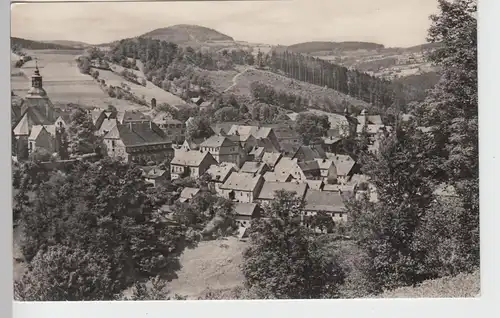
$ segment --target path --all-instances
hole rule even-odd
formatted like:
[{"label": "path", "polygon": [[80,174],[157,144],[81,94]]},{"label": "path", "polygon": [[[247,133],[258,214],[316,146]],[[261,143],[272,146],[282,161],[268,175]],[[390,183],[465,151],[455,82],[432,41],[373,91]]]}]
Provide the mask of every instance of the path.
[{"label": "path", "polygon": [[224,90],[223,92],[227,92],[228,91],[237,85],[237,79],[242,75],[248,71],[256,68],[252,67],[247,67],[242,71],[237,74],[233,77],[232,82],[233,84]]}]

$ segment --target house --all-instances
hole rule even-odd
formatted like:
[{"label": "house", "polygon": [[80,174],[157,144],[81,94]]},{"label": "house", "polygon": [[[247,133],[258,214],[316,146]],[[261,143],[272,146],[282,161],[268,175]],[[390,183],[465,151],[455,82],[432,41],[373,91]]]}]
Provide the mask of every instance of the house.
[{"label": "house", "polygon": [[232,141],[236,143],[240,144],[241,148],[243,148],[246,153],[247,153],[251,152],[253,148],[257,146],[257,140],[251,135],[239,135],[235,134],[237,135],[226,135],[225,137],[229,138]]},{"label": "house", "polygon": [[153,121],[159,128],[163,130],[168,139],[169,139],[174,143],[178,144],[182,144],[185,139],[185,135],[186,131],[185,124],[178,120],[173,119],[171,114],[167,112],[162,111],[157,114],[153,119]]},{"label": "house", "polygon": [[110,118],[116,118],[117,120],[120,124],[135,123],[147,123],[151,121],[151,118],[143,113],[139,111],[135,110],[130,110],[132,111],[115,112],[109,116],[107,117]]},{"label": "house", "polygon": [[315,159],[318,164],[320,172],[320,174],[325,183],[334,184],[337,180],[337,169],[335,165],[333,160],[327,159]]},{"label": "house", "polygon": [[378,135],[382,134],[386,131],[386,127],[383,123],[380,115],[368,115],[368,112],[365,110],[363,110],[360,115],[356,118],[358,123],[356,130],[357,134],[366,133],[372,141]]},{"label": "house", "polygon": [[261,126],[266,127],[273,128],[273,131],[279,143],[280,149],[285,145],[296,145],[300,144],[301,140],[300,135],[295,131],[293,127],[294,123],[292,120],[288,122],[284,122],[273,124],[264,124]]},{"label": "house", "polygon": [[202,143],[206,140],[202,138],[198,138],[196,139],[185,139],[183,143],[180,148],[181,149],[185,151],[192,150],[199,150],[200,148],[201,143]]},{"label": "house", "polygon": [[330,136],[326,137],[322,137],[323,146],[325,151],[327,152],[336,153],[340,153],[343,151],[342,142],[343,138],[341,137],[337,137]]},{"label": "house", "polygon": [[350,185],[330,184],[325,184],[322,190],[326,192],[337,192],[341,194],[343,194],[347,196],[353,196],[356,192],[356,185]]},{"label": "house", "polygon": [[121,158],[127,162],[132,162],[145,164],[150,161],[159,163],[174,156],[174,151],[171,146],[171,142],[167,139],[162,131],[154,123],[150,122],[142,123],[138,123],[118,124],[111,129],[104,137],[104,143],[106,147],[108,156],[116,158]]},{"label": "house", "polygon": [[250,227],[252,220],[260,217],[260,208],[258,204],[252,203],[245,203],[239,202],[234,205],[235,215],[235,220],[238,226],[247,228]]},{"label": "house", "polygon": [[264,182],[260,192],[257,197],[257,202],[268,203],[275,199],[276,191],[282,190],[290,192],[295,192],[297,199],[303,200],[307,191],[308,187],[307,183],[287,182],[269,182]]},{"label": "house", "polygon": [[250,203],[253,202],[260,190],[264,181],[263,177],[260,175],[254,176],[250,174],[243,173],[233,172],[229,177],[224,184],[219,187],[224,197],[234,201]]},{"label": "house", "polygon": [[62,128],[66,129],[69,127],[70,121],[70,114],[69,112],[65,112],[60,114],[59,114],[56,120],[54,125],[58,128]]},{"label": "house", "polygon": [[256,146],[254,148],[249,151],[247,158],[248,160],[257,161],[261,161],[262,158],[265,152],[265,151],[264,147],[260,147]]},{"label": "house", "polygon": [[271,169],[265,163],[261,162],[250,161],[246,161],[240,169],[239,171],[242,173],[247,173],[252,175],[255,176],[258,174],[263,175]]},{"label": "house", "polygon": [[179,150],[181,151],[176,151],[175,155],[170,164],[171,181],[179,178],[188,177],[198,178],[202,175],[208,170],[211,165],[217,164],[217,162],[210,153],[193,150]]},{"label": "house", "polygon": [[210,191],[216,191],[217,195],[222,196],[222,193],[220,189],[220,186],[225,183],[228,178],[232,173],[237,171],[236,165],[231,163],[223,163],[219,164],[212,164],[206,172],[210,176],[209,187]]},{"label": "house", "polygon": [[282,157],[282,155],[281,153],[273,152],[265,152],[262,156],[261,160],[262,162],[267,164],[271,169],[274,169]]},{"label": "house", "polygon": [[355,169],[357,163],[350,156],[346,155],[333,155],[331,159],[336,168],[337,172],[337,183],[342,184],[346,184],[349,180],[351,176],[355,173],[357,169]]},{"label": "house", "polygon": [[305,179],[310,180],[321,180],[322,178],[321,173],[318,162],[314,160],[310,160],[312,161],[302,161],[297,163],[298,166],[302,172],[301,176],[305,176]]},{"label": "house", "polygon": [[236,164],[239,168],[244,161],[245,157],[244,152],[239,143],[232,141],[229,137],[221,136],[214,135],[209,138],[200,144],[201,151],[211,153],[214,158],[217,162],[230,162]]},{"label": "house", "polygon": [[278,139],[274,132],[273,128],[269,127],[260,127],[256,125],[243,125],[233,124],[227,133],[227,135],[237,135],[242,136],[242,140],[245,140],[251,136],[257,141],[257,145],[261,146],[266,148],[266,151],[278,151],[280,147]]},{"label": "house", "polygon": [[305,212],[306,216],[314,216],[321,212],[323,212],[331,216],[334,222],[347,222],[347,213],[345,209],[344,199],[340,193],[336,192],[329,192],[309,189],[305,197]]},{"label": "house", "polygon": [[325,185],[324,181],[322,180],[306,180],[306,182],[308,185],[309,189],[316,190],[323,190],[323,188]]},{"label": "house", "polygon": [[49,152],[49,153],[53,153],[57,151],[56,136],[56,125],[33,125],[30,134],[28,138],[28,152],[31,153],[38,149],[43,149]]},{"label": "house", "polygon": [[195,188],[185,187],[181,192],[179,197],[179,201],[182,203],[187,203],[189,202],[198,195],[199,195],[201,190],[197,188]]},{"label": "house", "polygon": [[265,181],[274,182],[289,182],[293,181],[293,178],[291,174],[289,173],[282,173],[278,174],[275,172],[273,172],[269,171],[264,174],[264,179]]},{"label": "house", "polygon": [[276,165],[274,168],[274,173],[278,179],[281,179],[291,175],[293,179],[300,181],[305,181],[307,178],[303,171],[299,166],[297,160],[286,157],[283,157]]},{"label": "house", "polygon": [[299,162],[302,161],[312,161],[316,159],[325,159],[326,157],[326,153],[322,147],[321,145],[312,145],[304,146],[306,145],[301,145],[291,157],[292,158],[296,158]]},{"label": "house", "polygon": [[190,99],[192,103],[198,105],[196,106],[200,106],[205,100],[201,97],[194,97]]},{"label": "house", "polygon": [[151,184],[156,187],[164,185],[169,179],[169,175],[167,170],[159,169],[155,167],[155,168],[150,169],[144,176],[145,181]]}]

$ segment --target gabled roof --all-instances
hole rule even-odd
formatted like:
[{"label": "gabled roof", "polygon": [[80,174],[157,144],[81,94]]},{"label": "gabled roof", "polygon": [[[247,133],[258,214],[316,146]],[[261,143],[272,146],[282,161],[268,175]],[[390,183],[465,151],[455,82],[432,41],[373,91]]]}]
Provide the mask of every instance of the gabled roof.
[{"label": "gabled roof", "polygon": [[334,164],[333,160],[327,159],[315,159],[318,164],[320,170],[326,170],[330,168]]},{"label": "gabled roof", "polygon": [[130,147],[147,145],[160,144],[171,143],[166,138],[163,132],[152,122],[146,123],[136,123],[120,124],[113,127],[104,137],[104,139],[119,139],[123,142],[126,147]]},{"label": "gabled roof", "polygon": [[254,146],[256,147],[253,147],[249,153],[249,154],[254,156],[254,159],[261,159],[265,153],[265,151],[264,147]]},{"label": "gabled roof", "polygon": [[322,190],[323,186],[325,186],[323,180],[306,180],[307,185],[308,183],[309,189],[316,190]]},{"label": "gabled roof", "polygon": [[155,179],[164,176],[166,172],[166,170],[159,169],[155,168],[151,169],[150,169],[146,176],[146,177],[150,179]]},{"label": "gabled roof", "polygon": [[208,156],[212,157],[213,161],[215,161],[209,152],[202,152],[194,150],[185,151],[181,150],[175,152],[174,158],[172,159],[171,164],[176,165],[188,166],[193,167],[198,167],[202,163],[204,159]]},{"label": "gabled roof", "polygon": [[262,157],[261,161],[265,163],[269,166],[271,167],[275,167],[276,165],[280,160],[282,156],[282,154],[281,153],[271,152],[265,152]]},{"label": "gabled roof", "polygon": [[221,182],[225,182],[227,178],[232,172],[237,170],[235,164],[225,162],[217,165],[215,164],[210,166],[206,173],[210,175],[211,177],[211,181]]},{"label": "gabled roof", "polygon": [[245,173],[241,173],[233,172],[226,181],[220,188],[228,190],[247,191],[254,191],[256,188],[259,182],[262,178],[262,176],[258,175],[254,177],[253,175]]},{"label": "gabled roof", "polygon": [[41,113],[35,108],[28,107],[22,116],[19,120],[15,125],[13,131],[15,135],[29,135],[31,127],[35,125],[52,125],[53,123],[49,120]]},{"label": "gabled roof", "polygon": [[298,162],[298,165],[305,174],[305,172],[314,171],[318,171],[318,174],[320,168],[317,161],[313,160],[309,161],[306,161]]},{"label": "gabled roof", "polygon": [[337,175],[340,176],[345,176],[349,174],[353,168],[356,162],[350,156],[346,155],[335,155],[332,159],[337,169]]},{"label": "gabled roof", "polygon": [[367,123],[365,124],[379,125],[383,125],[383,123],[380,115],[371,115],[364,117],[366,116],[360,115],[362,116],[357,116],[356,118],[359,123],[362,124]]},{"label": "gabled roof", "polygon": [[296,152],[293,156],[292,158],[298,157],[300,156],[302,161],[309,161],[317,159],[321,159],[326,158],[326,154],[324,150],[321,146],[317,145],[304,146],[304,145],[298,148]]},{"label": "gabled roof", "polygon": [[199,149],[199,147],[204,141],[204,139],[202,138],[198,138],[196,139],[186,139],[183,144],[188,146],[190,150],[194,150]]},{"label": "gabled roof", "polygon": [[186,187],[181,191],[179,200],[182,202],[184,202],[191,199],[197,195],[200,191],[200,189],[196,188],[192,188]]},{"label": "gabled roof", "polygon": [[209,138],[200,144],[201,147],[227,147],[234,146],[235,142],[232,141],[228,138],[224,136],[220,136],[214,135]]},{"label": "gabled roof", "polygon": [[236,215],[245,216],[253,216],[257,210],[258,209],[258,205],[254,203],[236,203],[234,209],[235,209],[235,213]]},{"label": "gabled roof", "polygon": [[305,197],[306,204],[305,209],[309,211],[314,211],[337,212],[343,212],[345,208],[344,200],[340,193],[336,192],[331,192],[315,190],[309,189]]},{"label": "gabled roof", "polygon": [[297,198],[303,198],[305,194],[308,187],[307,183],[285,182],[271,182],[265,181],[261,190],[259,194],[258,199],[263,200],[271,200],[275,198],[275,192],[280,190],[297,192],[296,193]]},{"label": "gabled roof", "polygon": [[266,164],[262,162],[246,161],[240,169],[240,172],[245,173],[250,173],[254,174],[258,172],[262,169],[263,169]]},{"label": "gabled roof", "polygon": [[151,119],[150,117],[139,111],[132,110],[134,111],[131,111],[117,112],[117,118],[119,122],[123,124],[123,123],[133,121],[150,121]]},{"label": "gabled roof", "polygon": [[329,184],[325,184],[323,188],[323,191],[328,192],[326,191],[333,192],[339,192],[354,193],[355,191],[355,185],[349,185]]},{"label": "gabled roof", "polygon": [[102,121],[98,131],[101,135],[111,131],[118,123],[117,119],[113,118],[110,119],[106,118]]},{"label": "gabled roof", "polygon": [[269,171],[264,174],[264,180],[270,182],[289,182],[292,178],[291,174],[289,173],[280,173],[278,174],[274,172]]},{"label": "gabled roof", "polygon": [[44,129],[45,129],[44,126],[40,125],[36,125],[32,126],[31,132],[29,136],[29,139],[32,140],[36,140],[37,138]]},{"label": "gabled roof", "polygon": [[269,127],[260,127],[257,131],[253,133],[254,137],[258,139],[261,139],[268,138],[271,133],[272,131],[273,133],[273,128]]},{"label": "gabled roof", "polygon": [[235,134],[242,135],[249,135],[254,134],[257,130],[258,132],[259,128],[258,126],[238,125],[232,125],[227,134],[230,135],[237,135]]}]

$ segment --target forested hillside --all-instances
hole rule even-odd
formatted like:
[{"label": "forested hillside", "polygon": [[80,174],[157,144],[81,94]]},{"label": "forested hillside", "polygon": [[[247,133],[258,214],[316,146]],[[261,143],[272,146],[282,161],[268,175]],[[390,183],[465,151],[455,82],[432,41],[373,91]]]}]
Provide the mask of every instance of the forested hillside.
[{"label": "forested hillside", "polygon": [[65,45],[35,41],[24,39],[23,38],[11,37],[11,48],[17,47],[18,48],[34,50],[51,49],[70,50],[75,48],[71,46]]}]

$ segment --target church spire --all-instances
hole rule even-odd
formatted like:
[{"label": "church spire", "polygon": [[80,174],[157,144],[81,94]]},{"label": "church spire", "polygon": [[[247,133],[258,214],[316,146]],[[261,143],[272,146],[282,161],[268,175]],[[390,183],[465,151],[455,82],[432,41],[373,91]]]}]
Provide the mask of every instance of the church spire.
[{"label": "church spire", "polygon": [[32,76],[32,88],[42,89],[43,88],[42,77],[39,70],[38,65],[37,59],[35,59],[35,63],[36,65],[34,73]]}]

